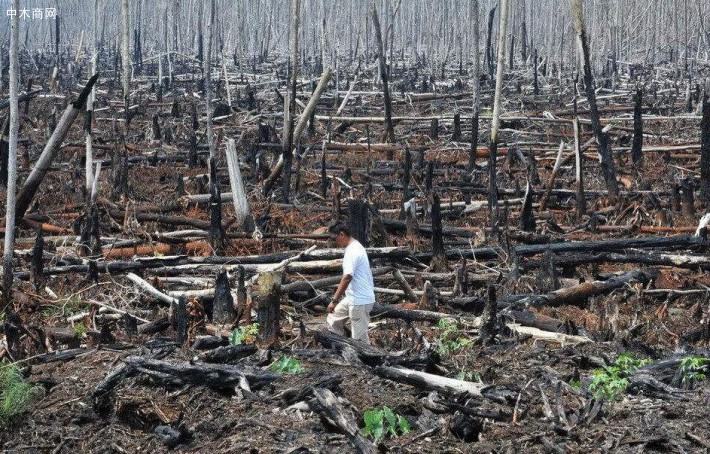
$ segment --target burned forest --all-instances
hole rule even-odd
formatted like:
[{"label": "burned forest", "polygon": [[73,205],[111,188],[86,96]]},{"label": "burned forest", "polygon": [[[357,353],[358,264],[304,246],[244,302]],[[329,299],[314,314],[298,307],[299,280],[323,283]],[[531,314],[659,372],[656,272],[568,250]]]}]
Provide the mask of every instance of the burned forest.
[{"label": "burned forest", "polygon": [[[710,0],[45,0],[0,0],[0,226],[2,265],[0,296],[0,452],[17,453],[247,452],[252,453],[567,453],[708,452],[710,448],[710,159]],[[373,295],[364,341],[355,334],[361,319],[350,307],[352,333],[332,330],[332,317],[361,283],[350,269],[352,245],[361,246]]]}]

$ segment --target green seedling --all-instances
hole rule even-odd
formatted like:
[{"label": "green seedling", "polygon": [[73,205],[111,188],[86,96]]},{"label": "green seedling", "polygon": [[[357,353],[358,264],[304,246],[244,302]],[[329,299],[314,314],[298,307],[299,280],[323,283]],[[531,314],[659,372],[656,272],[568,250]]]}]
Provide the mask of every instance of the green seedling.
[{"label": "green seedling", "polygon": [[270,370],[274,372],[296,374],[304,373],[304,369],[297,358],[292,357],[288,356],[283,356],[270,365]]},{"label": "green seedling", "polygon": [[438,322],[437,326],[442,332],[437,340],[438,346],[437,350],[440,356],[446,356],[455,351],[472,346],[473,345],[473,341],[465,336],[458,328],[455,323],[443,319]]},{"label": "green seedling", "polygon": [[681,380],[683,384],[691,383],[704,380],[708,371],[710,361],[706,358],[700,357],[686,357],[681,360],[680,366]]},{"label": "green seedling", "polygon": [[254,323],[240,328],[235,328],[232,332],[230,339],[230,345],[239,345],[254,342],[259,331],[259,327],[258,323]]},{"label": "green seedling", "polygon": [[374,409],[366,411],[363,415],[365,427],[363,431],[363,435],[373,438],[375,442],[381,441],[387,434],[391,437],[395,437],[408,434],[411,430],[408,421],[402,416],[394,413],[389,407],[385,406],[379,409]]},{"label": "green seedling", "polygon": [[27,411],[29,404],[32,399],[40,390],[28,382],[22,375],[19,369],[13,365],[0,365],[0,428],[7,427],[12,422],[13,418]]},{"label": "green seedling", "polygon": [[593,372],[592,379],[589,385],[589,391],[593,393],[596,398],[611,401],[617,400],[622,393],[626,390],[630,383],[628,377],[637,369],[650,363],[650,359],[638,359],[629,354],[623,354],[618,356],[614,364],[610,366],[606,366]]}]

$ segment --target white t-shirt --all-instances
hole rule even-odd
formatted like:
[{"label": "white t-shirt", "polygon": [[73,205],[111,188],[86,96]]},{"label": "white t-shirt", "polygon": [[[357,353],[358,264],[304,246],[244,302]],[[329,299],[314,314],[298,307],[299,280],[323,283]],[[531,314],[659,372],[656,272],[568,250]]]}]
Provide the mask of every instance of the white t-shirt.
[{"label": "white t-shirt", "polygon": [[352,298],[354,305],[365,305],[375,303],[374,284],[373,279],[367,254],[365,248],[357,240],[353,239],[353,241],[346,247],[342,265],[343,271],[343,275],[351,275],[352,279],[345,292],[345,296]]}]

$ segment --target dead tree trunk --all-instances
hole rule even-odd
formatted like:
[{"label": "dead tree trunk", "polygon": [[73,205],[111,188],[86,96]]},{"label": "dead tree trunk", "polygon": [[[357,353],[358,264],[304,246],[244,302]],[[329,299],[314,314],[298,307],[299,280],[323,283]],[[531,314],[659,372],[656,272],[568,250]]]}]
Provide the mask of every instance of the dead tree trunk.
[{"label": "dead tree trunk", "polygon": [[376,6],[373,1],[371,9],[375,31],[375,36],[377,44],[380,76],[383,86],[383,93],[385,108],[385,114],[387,141],[391,143],[395,142],[394,128],[392,120],[392,111],[390,94],[388,82],[389,76],[385,56],[382,34]]},{"label": "dead tree trunk", "polygon": [[259,292],[259,297],[258,304],[256,308],[257,314],[257,321],[259,325],[258,344],[263,347],[269,347],[274,345],[277,341],[280,328],[279,325],[280,300],[281,296],[281,285],[283,274],[280,272],[266,272],[260,274],[258,278]]},{"label": "dead tree trunk", "polygon": [[602,130],[599,114],[597,107],[594,80],[592,73],[589,51],[589,46],[584,21],[582,0],[570,0],[573,23],[576,33],[578,49],[583,65],[585,90],[589,105],[590,117],[593,129],[598,142],[601,159],[601,165],[607,188],[612,197],[618,196],[618,185],[616,179],[615,167],[610,147],[609,138]]},{"label": "dead tree trunk", "polygon": [[295,109],[296,103],[297,75],[298,61],[298,33],[300,13],[300,0],[292,0],[292,7],[290,47],[290,57],[291,61],[289,93],[287,98],[288,104],[284,124],[284,131],[282,155],[283,159],[282,194],[283,203],[289,203],[290,195],[290,188],[293,154]]},{"label": "dead tree trunk", "polygon": [[508,0],[501,0],[500,20],[498,42],[498,52],[493,112],[492,118],[489,151],[489,210],[493,231],[497,233],[498,225],[498,191],[496,178],[497,166],[497,145],[500,123],[501,99],[505,61],[505,57],[508,13]]},{"label": "dead tree trunk", "polygon": [[[17,148],[19,132],[19,103],[18,99],[19,87],[19,61],[18,57],[19,23],[18,15],[13,15],[10,20],[10,66],[9,70],[10,112],[7,168],[8,172],[4,244],[3,269],[3,301],[0,306],[3,312],[8,308],[12,300],[13,272],[13,257],[15,234],[15,221],[18,211],[16,206],[17,166]],[[17,13],[20,9],[19,0],[13,0],[13,7]],[[19,212],[18,218],[22,218],[24,212]]]},{"label": "dead tree trunk", "polygon": [[438,194],[434,193],[432,197],[432,204],[431,208],[432,220],[432,253],[433,253],[430,267],[433,272],[443,272],[448,271],[448,264],[444,247],[443,240],[441,217],[440,198]]},{"label": "dead tree trunk", "polygon": [[473,91],[471,130],[472,128],[471,143],[469,158],[468,169],[472,170],[475,166],[477,152],[479,133],[480,95],[480,65],[479,48],[480,44],[479,19],[479,0],[473,0],[472,9],[473,16],[472,19],[473,46],[472,57],[472,93]]},{"label": "dead tree trunk", "polygon": [[641,88],[638,86],[634,100],[634,110],[633,139],[631,153],[632,160],[634,167],[637,171],[641,170],[641,167],[643,156],[642,148],[643,144],[643,130],[642,107],[642,97],[643,93]]},{"label": "dead tree trunk", "polygon": [[700,182],[700,197],[702,202],[706,208],[710,208],[710,102],[707,94],[704,93],[703,100],[701,127],[701,154],[700,171],[701,175]]},{"label": "dead tree trunk", "polygon": [[350,199],[348,202],[348,226],[353,237],[361,243],[365,247],[369,246],[369,204],[364,199]]},{"label": "dead tree trunk", "polygon": [[222,268],[218,273],[215,283],[215,289],[213,303],[213,319],[215,323],[223,325],[230,324],[235,322],[236,312],[234,307],[234,303],[226,271]]},{"label": "dead tree trunk", "polygon": [[29,207],[39,186],[50,167],[52,162],[58,153],[62,142],[68,133],[73,122],[83,108],[90,93],[99,75],[93,75],[75,102],[71,103],[66,109],[63,115],[42,152],[38,160],[21,189],[17,197],[17,203],[16,214],[17,218],[22,218]]}]

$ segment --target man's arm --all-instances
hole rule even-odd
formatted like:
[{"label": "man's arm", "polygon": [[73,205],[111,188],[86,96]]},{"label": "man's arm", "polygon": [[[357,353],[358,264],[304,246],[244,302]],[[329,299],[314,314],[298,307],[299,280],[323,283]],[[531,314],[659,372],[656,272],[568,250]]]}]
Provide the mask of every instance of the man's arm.
[{"label": "man's arm", "polygon": [[333,312],[336,305],[344,293],[350,283],[352,279],[352,275],[348,274],[343,275],[336,291],[334,294],[332,299],[327,308],[327,312]]}]

